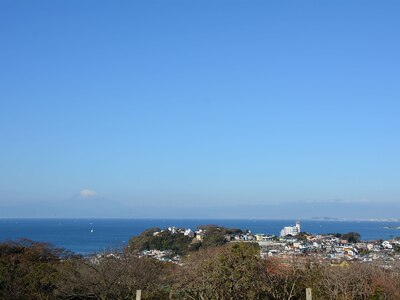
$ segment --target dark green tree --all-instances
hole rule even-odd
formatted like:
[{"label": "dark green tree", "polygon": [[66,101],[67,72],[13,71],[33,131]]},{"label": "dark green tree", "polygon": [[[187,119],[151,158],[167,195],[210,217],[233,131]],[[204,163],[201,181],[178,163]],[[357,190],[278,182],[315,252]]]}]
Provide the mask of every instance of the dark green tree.
[{"label": "dark green tree", "polygon": [[356,243],[361,241],[361,235],[359,233],[355,232],[348,232],[350,233],[343,234],[341,238],[346,240],[350,243]]}]

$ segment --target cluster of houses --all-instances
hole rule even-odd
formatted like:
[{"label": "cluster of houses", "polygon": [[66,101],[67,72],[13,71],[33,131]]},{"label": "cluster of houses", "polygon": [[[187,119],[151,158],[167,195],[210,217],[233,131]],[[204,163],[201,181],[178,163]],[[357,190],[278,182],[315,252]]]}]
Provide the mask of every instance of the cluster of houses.
[{"label": "cluster of houses", "polygon": [[340,263],[344,261],[378,262],[390,265],[392,262],[400,260],[400,240],[396,239],[388,240],[367,241],[363,242],[352,243],[346,240],[341,239],[331,234],[320,234],[316,235],[308,234],[300,234],[301,230],[300,221],[297,221],[295,226],[290,226],[284,227],[280,233],[280,237],[260,234],[255,236],[260,246],[261,256],[266,258],[275,256],[282,257],[295,256],[299,255],[304,256],[312,256],[335,263]]},{"label": "cluster of houses", "polygon": [[314,256],[321,259],[328,260],[332,263],[338,263],[351,260],[354,261],[368,262],[377,261],[389,264],[394,261],[400,261],[400,241],[396,240],[374,241],[351,243],[331,235],[312,235],[306,234],[300,239],[295,236],[286,236],[280,237],[274,240],[267,240],[259,241],[262,257],[275,257],[273,256],[283,257],[300,255],[307,256]]},{"label": "cluster of houses", "polygon": [[[199,229],[195,231],[193,231],[190,229],[176,228],[178,227],[173,226],[172,227],[168,227],[168,231],[172,233],[173,234],[183,234],[183,235],[191,237],[201,241],[204,239],[205,232],[203,229]],[[155,237],[166,230],[163,230],[155,232],[153,234]]]},{"label": "cluster of houses", "polygon": [[181,261],[181,257],[178,255],[177,255],[170,250],[160,251],[162,250],[144,250],[139,257],[141,256],[145,256],[152,257],[158,260],[166,262],[178,263]]}]

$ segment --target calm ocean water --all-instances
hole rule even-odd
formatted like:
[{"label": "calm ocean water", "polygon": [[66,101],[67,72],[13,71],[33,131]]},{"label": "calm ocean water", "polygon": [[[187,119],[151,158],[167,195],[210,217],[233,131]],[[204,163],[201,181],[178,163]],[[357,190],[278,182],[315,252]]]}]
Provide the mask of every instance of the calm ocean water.
[{"label": "calm ocean water", "polygon": [[[22,238],[27,238],[37,241],[46,242],[84,255],[116,248],[123,248],[131,237],[139,234],[144,230],[151,227],[165,228],[171,226],[195,229],[198,225],[215,224],[223,226],[250,230],[254,233],[265,233],[278,235],[283,226],[294,225],[295,220],[214,220],[210,219],[196,220],[174,219],[61,219],[0,219],[0,241]],[[343,233],[354,231],[360,233],[363,240],[384,239],[400,236],[400,230],[394,229],[385,229],[385,227],[395,227],[400,226],[400,222],[379,222],[357,221],[308,221],[301,221],[303,231],[315,234],[336,232]]]}]

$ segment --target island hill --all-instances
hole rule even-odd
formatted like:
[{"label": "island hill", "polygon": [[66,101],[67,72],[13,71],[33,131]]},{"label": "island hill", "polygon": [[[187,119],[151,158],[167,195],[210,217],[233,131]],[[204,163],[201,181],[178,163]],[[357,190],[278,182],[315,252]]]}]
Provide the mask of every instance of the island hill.
[{"label": "island hill", "polygon": [[254,238],[248,230],[243,231],[242,229],[227,228],[215,225],[205,225],[203,226],[199,226],[195,232],[190,229],[181,229],[174,227],[169,227],[168,229],[152,228],[146,230],[139,235],[130,239],[127,248],[128,251],[149,251],[154,250],[165,251],[169,251],[180,256],[189,252],[210,247],[222,246],[229,241],[239,238],[242,240],[254,240]]}]

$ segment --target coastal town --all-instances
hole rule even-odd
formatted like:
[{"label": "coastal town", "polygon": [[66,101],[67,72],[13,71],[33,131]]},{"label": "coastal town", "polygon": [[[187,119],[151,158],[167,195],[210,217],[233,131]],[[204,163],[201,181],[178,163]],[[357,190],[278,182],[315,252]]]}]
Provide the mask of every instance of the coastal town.
[{"label": "coastal town", "polygon": [[[358,233],[338,234],[315,234],[306,233],[301,231],[301,224],[298,220],[294,226],[287,226],[282,229],[279,236],[271,234],[255,233],[248,231],[241,231],[223,235],[227,243],[242,242],[258,243],[260,251],[260,256],[264,258],[277,257],[283,258],[304,257],[312,257],[322,261],[328,262],[334,265],[346,264],[351,261],[356,261],[366,263],[378,263],[383,266],[389,268],[395,262],[400,260],[400,239],[396,238],[385,240],[361,241]],[[181,257],[171,250],[164,250],[153,249],[149,250],[143,250],[139,255],[153,257],[159,260],[177,263],[181,263]],[[202,242],[207,234],[207,230],[201,229],[195,230],[172,227],[168,227],[167,231],[172,234],[184,235],[193,238],[193,241]],[[156,236],[162,233],[164,230],[152,233]]]}]

